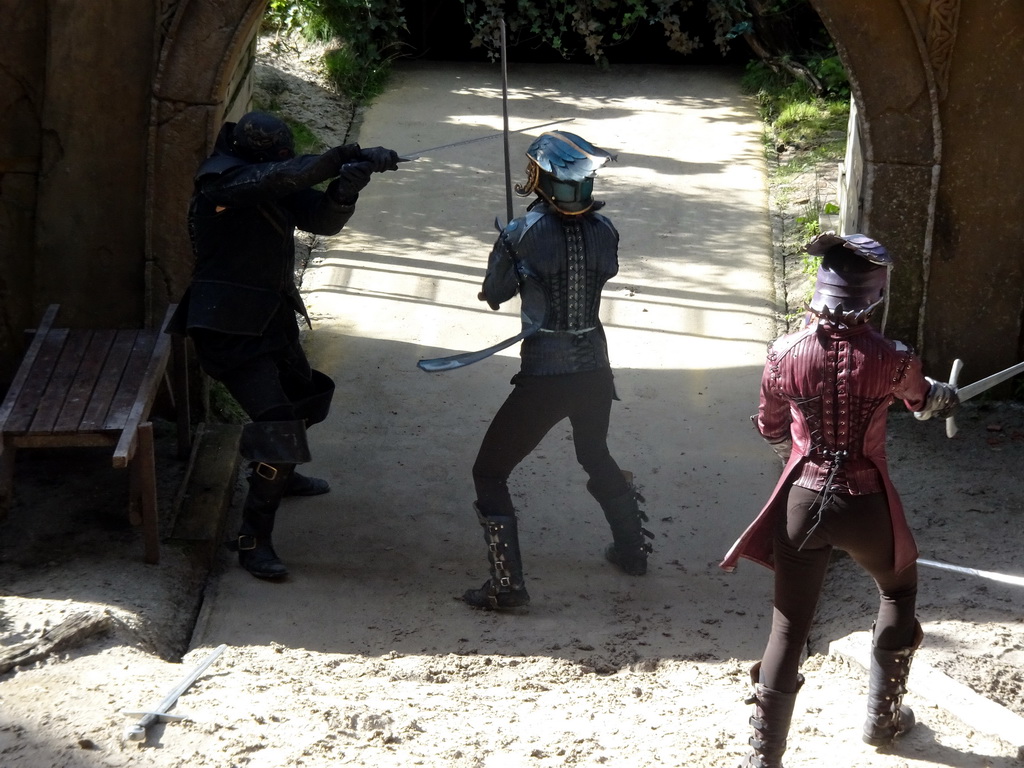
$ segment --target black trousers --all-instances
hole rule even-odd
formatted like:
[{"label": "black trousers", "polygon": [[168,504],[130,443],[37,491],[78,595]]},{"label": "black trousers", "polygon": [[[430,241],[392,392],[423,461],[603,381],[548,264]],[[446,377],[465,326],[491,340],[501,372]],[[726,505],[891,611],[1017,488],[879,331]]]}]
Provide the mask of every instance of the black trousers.
[{"label": "black trousers", "polygon": [[252,421],[291,421],[304,418],[303,403],[309,397],[321,396],[330,401],[330,393],[323,393],[326,383],[322,374],[315,377],[297,336],[272,325],[272,331],[262,337],[239,336],[194,328],[189,334],[195,346],[200,365],[209,376],[223,384]]},{"label": "black trousers", "polygon": [[875,624],[874,641],[878,647],[893,650],[909,646],[914,638],[917,580],[916,564],[898,572],[894,571],[894,547],[889,509],[884,493],[855,496],[836,493],[828,507],[822,508],[820,493],[793,485],[788,492],[787,516],[780,523],[774,543],[775,571],[774,604],[771,634],[762,660],[761,682],[768,687],[783,692],[795,692],[801,656],[808,638],[833,547],[843,550],[874,579],[879,595],[879,608]]},{"label": "black trousers", "polygon": [[517,465],[530,454],[553,427],[567,417],[570,421],[577,460],[590,478],[588,488],[599,501],[609,500],[628,492],[629,486],[607,448],[607,436],[614,390],[613,377],[610,368],[579,373],[548,376],[517,375],[513,380],[514,388],[493,419],[484,437],[472,470],[479,509],[485,516],[512,516],[514,511],[507,484],[508,478]]}]

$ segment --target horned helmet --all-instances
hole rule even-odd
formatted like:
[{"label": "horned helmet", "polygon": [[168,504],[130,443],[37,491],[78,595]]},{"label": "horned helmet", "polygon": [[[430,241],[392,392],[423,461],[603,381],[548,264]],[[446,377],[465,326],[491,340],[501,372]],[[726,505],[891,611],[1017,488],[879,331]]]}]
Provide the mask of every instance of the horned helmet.
[{"label": "horned helmet", "polygon": [[516,186],[516,193],[523,197],[536,193],[561,213],[569,215],[581,215],[596,206],[592,196],[594,179],[597,170],[610,160],[615,160],[615,156],[591,144],[577,135],[564,131],[551,131],[544,133],[532,142],[526,152],[528,158],[526,183]]},{"label": "horned helmet", "polygon": [[884,301],[893,260],[883,245],[862,234],[837,235],[833,232],[827,232],[818,236],[804,248],[809,255],[821,256],[813,296],[807,308],[814,314],[834,324],[850,326],[866,322],[874,309]]}]

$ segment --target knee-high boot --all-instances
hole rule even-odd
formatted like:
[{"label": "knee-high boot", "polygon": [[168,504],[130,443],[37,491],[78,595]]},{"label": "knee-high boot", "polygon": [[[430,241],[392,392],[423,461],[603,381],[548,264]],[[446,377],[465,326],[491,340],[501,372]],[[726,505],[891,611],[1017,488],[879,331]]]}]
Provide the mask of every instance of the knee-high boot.
[{"label": "knee-high boot", "polygon": [[632,474],[623,472],[630,486],[626,492],[612,499],[602,499],[594,493],[592,481],[587,483],[588,490],[600,504],[611,529],[614,542],[606,548],[605,555],[606,559],[628,574],[638,576],[646,574],[648,556],[654,549],[645,539],[649,538],[653,539],[653,534],[641,525],[649,519],[639,507],[639,503],[644,500],[632,483]]},{"label": "knee-high boot", "polygon": [[785,693],[768,688],[759,682],[760,661],[749,670],[753,693],[745,702],[755,706],[755,711],[749,722],[755,731],[748,741],[753,750],[738,768],[783,768],[782,758],[787,746],[787,738],[798,693],[804,682],[803,676],[798,676],[797,691],[790,693]]},{"label": "knee-high boot", "polygon": [[907,691],[906,687],[913,655],[923,640],[923,631],[919,623],[915,621],[915,631],[913,643],[905,648],[894,650],[879,649],[873,642],[869,679],[868,716],[864,726],[863,741],[875,747],[886,747],[891,745],[896,737],[907,732],[917,723],[913,711],[902,703],[903,696]]},{"label": "knee-high boot", "polygon": [[240,565],[256,577],[266,579],[277,579],[288,575],[288,570],[278,557],[273,547],[272,536],[277,509],[284,494],[295,465],[274,465],[259,463],[254,468],[248,480],[249,488],[243,507],[241,524],[236,541],[232,543],[232,548],[238,551]]},{"label": "knee-high boot", "polygon": [[512,608],[526,606],[530,599],[524,583],[516,516],[489,517],[482,514],[478,506],[474,505],[478,519],[484,530],[484,537],[487,544],[491,576],[480,588],[467,590],[463,596],[464,601],[474,607],[492,609]]}]

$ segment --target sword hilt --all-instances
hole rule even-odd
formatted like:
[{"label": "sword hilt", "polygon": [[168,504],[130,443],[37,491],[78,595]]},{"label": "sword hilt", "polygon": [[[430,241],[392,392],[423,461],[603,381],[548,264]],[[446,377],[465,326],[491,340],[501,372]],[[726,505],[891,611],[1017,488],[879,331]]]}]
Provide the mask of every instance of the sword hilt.
[{"label": "sword hilt", "polygon": [[[958,378],[963,366],[963,361],[957,357],[952,364],[948,383],[955,388],[957,385]],[[957,433],[958,429],[953,413],[946,420],[946,430],[947,438],[953,438]]]}]

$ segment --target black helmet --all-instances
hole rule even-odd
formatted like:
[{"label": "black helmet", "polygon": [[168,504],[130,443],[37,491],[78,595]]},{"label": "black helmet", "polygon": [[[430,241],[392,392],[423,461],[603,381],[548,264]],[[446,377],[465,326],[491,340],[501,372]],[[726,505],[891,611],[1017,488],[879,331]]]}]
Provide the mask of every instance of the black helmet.
[{"label": "black helmet", "polygon": [[865,322],[871,313],[884,299],[890,269],[893,262],[886,249],[878,242],[862,234],[836,235],[833,231],[816,236],[805,248],[808,254],[822,256],[812,300],[807,308],[814,314],[836,324],[851,325]]},{"label": "black helmet", "polygon": [[268,162],[294,158],[294,140],[291,130],[283,120],[268,113],[253,111],[244,115],[232,129],[231,138],[231,149],[234,154],[249,162]]},{"label": "black helmet", "polygon": [[562,213],[571,214],[583,214],[595,205],[592,197],[593,181],[597,169],[616,157],[574,134],[563,131],[551,131],[543,134],[531,143],[526,154],[530,161],[527,168],[527,183],[516,186],[516,192],[521,196],[537,193]]}]

